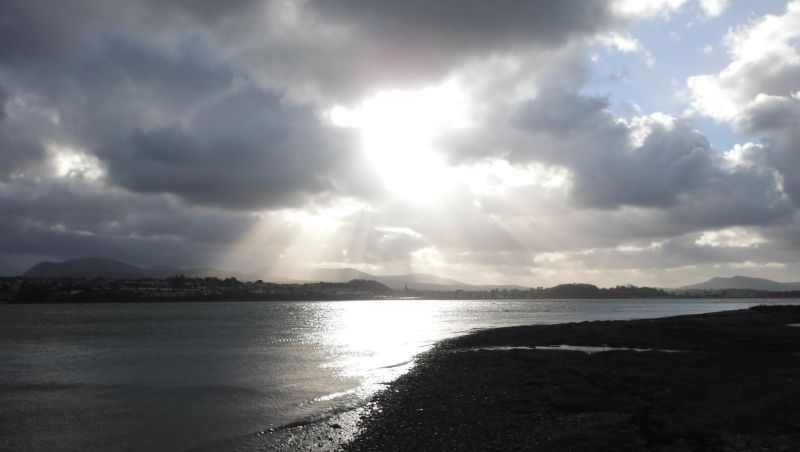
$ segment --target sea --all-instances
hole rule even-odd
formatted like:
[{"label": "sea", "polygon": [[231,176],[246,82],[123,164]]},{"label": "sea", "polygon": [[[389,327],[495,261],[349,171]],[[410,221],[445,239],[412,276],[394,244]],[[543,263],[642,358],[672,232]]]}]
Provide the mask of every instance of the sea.
[{"label": "sea", "polygon": [[798,300],[723,299],[719,300],[673,299],[665,300],[394,300],[315,302],[211,302],[20,305],[0,304],[0,451],[221,451],[326,450],[319,439],[337,441],[322,431],[336,431],[339,442],[358,431],[353,414],[363,410],[374,394],[415,365],[415,357],[439,341],[483,329],[509,326],[603,320],[652,318],[748,308],[760,304],[800,304]]}]

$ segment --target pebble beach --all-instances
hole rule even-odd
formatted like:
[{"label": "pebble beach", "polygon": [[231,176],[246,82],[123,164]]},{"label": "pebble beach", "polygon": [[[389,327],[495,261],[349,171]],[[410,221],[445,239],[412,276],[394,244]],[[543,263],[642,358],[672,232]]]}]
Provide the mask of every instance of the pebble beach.
[{"label": "pebble beach", "polygon": [[714,451],[800,451],[800,326],[800,306],[757,306],[750,309],[648,320],[602,321],[490,329],[445,341],[419,357],[417,367],[387,386],[360,415],[359,429],[352,440],[336,447],[347,452],[372,451]]}]

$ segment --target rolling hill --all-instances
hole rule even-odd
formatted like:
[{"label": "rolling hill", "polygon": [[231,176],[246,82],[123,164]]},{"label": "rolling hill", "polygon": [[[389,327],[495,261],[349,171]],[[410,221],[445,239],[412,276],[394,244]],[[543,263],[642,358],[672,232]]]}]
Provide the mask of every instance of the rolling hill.
[{"label": "rolling hill", "polygon": [[731,278],[715,277],[705,282],[681,287],[674,289],[678,291],[693,290],[714,290],[737,289],[746,289],[770,291],[789,291],[800,290],[800,282],[784,283],[778,282],[763,278],[756,278],[740,276],[729,277]]},{"label": "rolling hill", "polygon": [[42,262],[35,265],[21,276],[31,277],[63,277],[67,276],[76,277],[95,277],[100,276],[108,278],[130,278],[143,277],[147,276],[147,272],[140,268],[111,259],[95,257],[89,257],[70,260],[58,263],[52,262]]},{"label": "rolling hill", "polygon": [[355,279],[372,280],[379,282],[395,290],[409,289],[414,290],[449,291],[461,290],[474,291],[487,291],[495,289],[527,289],[526,287],[510,285],[471,285],[455,280],[428,274],[418,273],[403,275],[374,275],[350,268],[309,268],[282,266],[272,267],[250,274],[204,267],[184,269],[167,266],[156,266],[145,269],[107,258],[91,257],[70,260],[58,263],[50,262],[43,262],[36,265],[22,275],[30,277],[81,277],[130,278],[165,278],[182,274],[187,277],[216,277],[221,279],[233,277],[241,281],[254,281],[259,280],[279,284],[299,284],[317,282],[345,283]]}]

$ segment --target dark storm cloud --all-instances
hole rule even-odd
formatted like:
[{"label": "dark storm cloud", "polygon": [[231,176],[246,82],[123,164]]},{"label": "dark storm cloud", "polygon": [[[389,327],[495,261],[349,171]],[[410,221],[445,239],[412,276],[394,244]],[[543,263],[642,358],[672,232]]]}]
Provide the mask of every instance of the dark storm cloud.
[{"label": "dark storm cloud", "polygon": [[[222,205],[228,208],[261,208],[304,203],[308,196],[328,191],[364,192],[368,179],[358,162],[358,147],[350,131],[323,124],[311,108],[283,103],[280,93],[264,90],[242,78],[237,80],[230,65],[215,61],[204,39],[193,34],[172,51],[118,36],[106,37],[100,50],[70,68],[63,68],[41,92],[48,92],[67,83],[68,89],[43,100],[51,108],[60,112],[69,143],[89,153],[96,153],[108,167],[109,181],[134,191],[175,194],[192,203],[202,205]],[[7,145],[6,159],[21,145]],[[18,154],[42,158],[44,154],[27,151]]]},{"label": "dark storm cloud", "polygon": [[[438,83],[463,65],[491,58],[535,53],[557,48],[572,40],[584,38],[600,30],[608,29],[619,22],[613,15],[607,2],[575,0],[560,2],[533,1],[523,2],[506,0],[491,2],[469,1],[380,1],[313,1],[297,3],[281,12],[297,21],[291,26],[275,26],[253,30],[253,34],[263,33],[262,46],[236,45],[242,38],[234,31],[226,30],[222,38],[258,68],[268,82],[288,85],[292,94],[300,98],[312,98],[326,101],[353,102],[380,89],[412,89]],[[303,37],[299,39],[287,39],[287,35]],[[280,11],[280,6],[274,6],[273,10]]]},{"label": "dark storm cloud", "polygon": [[66,60],[80,56],[99,47],[102,37],[109,33],[124,34],[141,37],[156,37],[160,33],[174,34],[202,27],[212,27],[238,15],[245,16],[250,15],[253,8],[263,2],[259,0],[227,0],[223,2],[210,0],[75,0],[67,2],[53,2],[45,0],[30,0],[22,2],[4,2],[0,7],[0,59],[5,64],[29,64],[44,60]]},{"label": "dark storm cloud", "polygon": [[193,203],[248,208],[259,208],[300,202],[303,196],[336,188],[332,176],[338,165],[346,165],[356,146],[347,132],[323,127],[309,109],[283,105],[277,95],[256,91],[247,91],[228,96],[200,108],[184,127],[176,123],[149,131],[133,130],[126,143],[111,145],[99,154],[108,163],[111,180],[133,191],[174,193]]},{"label": "dark storm cloud", "polygon": [[309,2],[324,18],[348,23],[394,40],[421,45],[427,43],[437,46],[480,49],[489,46],[518,45],[533,42],[549,44],[558,44],[573,34],[589,34],[613,21],[607,3],[587,0],[568,0],[559,2],[502,0],[491,2],[476,0],[446,0],[435,2],[416,0],[401,2],[386,0],[365,1],[353,0],[330,2],[322,0]]}]

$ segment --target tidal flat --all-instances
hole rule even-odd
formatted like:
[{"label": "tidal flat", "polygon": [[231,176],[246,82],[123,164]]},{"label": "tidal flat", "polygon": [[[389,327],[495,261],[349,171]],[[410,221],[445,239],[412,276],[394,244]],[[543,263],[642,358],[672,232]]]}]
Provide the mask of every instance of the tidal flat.
[{"label": "tidal flat", "polygon": [[[343,446],[345,451],[645,451],[800,451],[800,327],[800,306],[757,306],[749,309],[647,320],[605,321],[499,328],[446,340],[419,357],[417,366],[378,394],[360,421],[361,429],[353,441]],[[542,346],[607,347],[611,350],[596,353]]]}]

